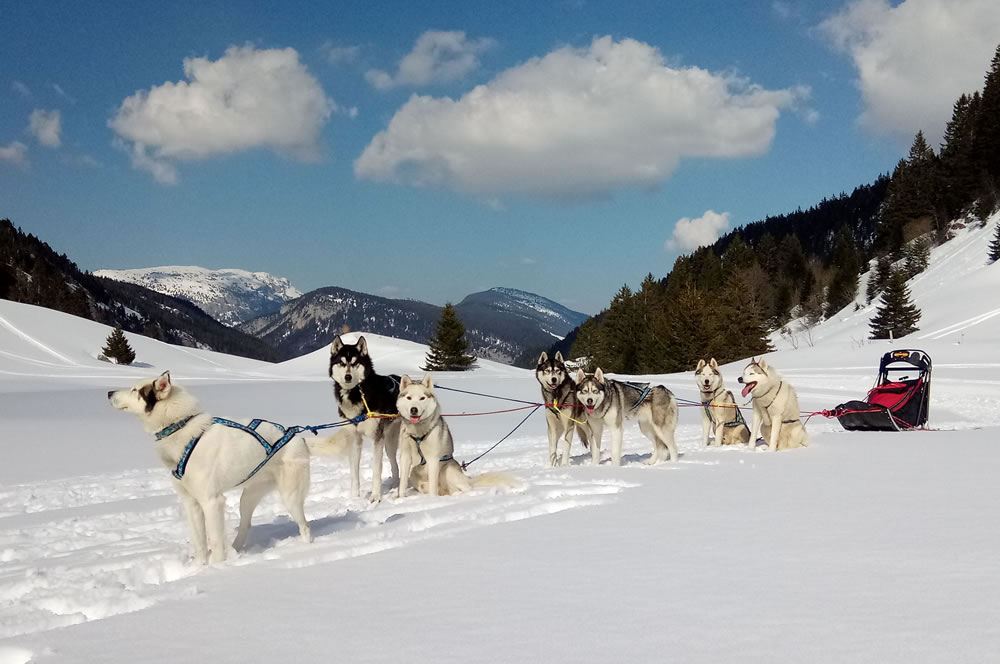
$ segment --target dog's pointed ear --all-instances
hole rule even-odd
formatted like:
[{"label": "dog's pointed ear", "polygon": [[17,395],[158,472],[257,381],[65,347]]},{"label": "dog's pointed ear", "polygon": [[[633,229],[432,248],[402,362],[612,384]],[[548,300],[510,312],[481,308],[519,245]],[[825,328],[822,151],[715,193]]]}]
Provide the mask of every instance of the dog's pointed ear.
[{"label": "dog's pointed ear", "polygon": [[718,364],[715,358],[714,357],[710,359],[709,365],[714,369],[718,369]]},{"label": "dog's pointed ear", "polygon": [[364,337],[360,336],[356,344],[359,353],[363,356],[368,356],[368,350],[367,343]]},{"label": "dog's pointed ear", "polygon": [[576,381],[578,384],[582,382],[586,379],[586,375],[582,368],[578,370],[576,376]]},{"label": "dog's pointed ear", "polygon": [[426,374],[421,382],[423,386],[429,390],[433,388],[432,376],[430,374]]},{"label": "dog's pointed ear", "polygon": [[546,352],[542,351],[539,357],[538,361],[538,365],[540,365],[548,361],[548,356]]},{"label": "dog's pointed ear", "polygon": [[605,380],[604,374],[601,368],[599,366],[595,372],[594,377],[599,383],[604,384]]},{"label": "dog's pointed ear", "polygon": [[701,370],[706,364],[706,363],[704,359],[700,359],[696,367],[696,372]]},{"label": "dog's pointed ear", "polygon": [[758,365],[760,368],[766,370],[768,365],[767,366],[766,360],[762,358],[759,362]]},{"label": "dog's pointed ear", "polygon": [[154,382],[154,391],[158,399],[165,398],[169,393],[172,386],[169,371],[164,371]]},{"label": "dog's pointed ear", "polygon": [[338,334],[333,340],[330,349],[331,355],[336,354],[339,350],[343,348],[344,344],[340,336]]},{"label": "dog's pointed ear", "polygon": [[403,375],[400,379],[400,390],[404,390],[412,384],[411,378],[407,375]]},{"label": "dog's pointed ear", "polygon": [[561,351],[557,351],[554,360],[561,363],[565,361],[561,353]]}]

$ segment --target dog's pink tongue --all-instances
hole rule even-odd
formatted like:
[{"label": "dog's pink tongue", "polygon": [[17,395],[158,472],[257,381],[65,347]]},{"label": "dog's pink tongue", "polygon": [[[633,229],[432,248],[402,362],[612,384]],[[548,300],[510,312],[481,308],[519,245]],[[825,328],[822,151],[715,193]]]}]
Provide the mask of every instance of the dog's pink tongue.
[{"label": "dog's pink tongue", "polygon": [[410,416],[409,420],[410,418],[411,423],[417,423],[420,421],[420,417],[416,416]]},{"label": "dog's pink tongue", "polygon": [[755,386],[757,382],[746,383],[742,391],[742,397],[746,397]]},{"label": "dog's pink tongue", "polygon": [[587,406],[589,407],[585,407],[587,413],[589,414],[593,414],[595,409],[592,407],[591,407]]}]

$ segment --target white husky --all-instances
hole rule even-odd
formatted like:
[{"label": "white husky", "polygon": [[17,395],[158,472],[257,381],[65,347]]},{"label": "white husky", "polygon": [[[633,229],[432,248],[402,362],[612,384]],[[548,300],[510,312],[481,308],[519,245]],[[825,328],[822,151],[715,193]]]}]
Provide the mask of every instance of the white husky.
[{"label": "white husky", "polygon": [[[224,492],[240,485],[244,487],[240,502],[240,525],[232,547],[241,551],[246,541],[253,512],[262,497],[277,487],[285,507],[298,526],[302,540],[308,542],[313,538],[302,508],[310,483],[309,452],[327,455],[347,455],[353,443],[353,436],[339,435],[327,438],[306,438],[286,436],[286,431],[270,422],[251,420],[236,420],[229,426],[200,411],[196,400],[179,386],[172,384],[168,371],[157,378],[139,382],[130,389],[107,392],[112,407],[137,415],[147,432],[155,435],[157,451],[164,465],[173,472],[175,488],[183,505],[190,528],[195,560],[201,564],[226,560],[228,548],[224,540]],[[275,448],[269,459],[261,440],[272,446],[287,438],[286,442]]]},{"label": "white husky", "polygon": [[790,383],[784,380],[773,367],[769,367],[764,359],[758,361],[752,360],[745,368],[738,382],[744,385],[742,396],[753,395],[753,414],[749,446],[755,448],[758,435],[766,438],[771,451],[807,446],[808,442],[807,432],[800,420],[800,411],[796,393]]},{"label": "white husky", "polygon": [[401,376],[397,406],[401,421],[399,436],[399,458],[400,479],[397,497],[405,497],[410,481],[418,491],[435,496],[452,494],[467,491],[473,487],[496,486],[517,487],[516,479],[501,473],[485,473],[471,478],[465,475],[462,467],[454,458],[454,442],[447,424],[441,415],[439,403],[434,395],[432,378],[428,375],[420,382],[414,382],[407,376]]}]

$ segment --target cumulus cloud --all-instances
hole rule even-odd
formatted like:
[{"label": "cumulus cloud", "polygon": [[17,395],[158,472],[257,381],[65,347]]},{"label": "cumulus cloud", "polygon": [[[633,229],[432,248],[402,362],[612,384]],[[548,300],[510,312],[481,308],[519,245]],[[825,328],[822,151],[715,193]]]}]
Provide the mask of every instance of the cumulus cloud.
[{"label": "cumulus cloud", "polygon": [[27,156],[28,147],[23,143],[19,141],[14,141],[6,146],[0,146],[0,162],[4,162],[23,167],[27,167],[28,163]]},{"label": "cumulus cloud", "polygon": [[58,148],[61,144],[61,114],[59,110],[54,110],[34,109],[29,117],[29,130],[37,139],[42,145],[53,148]]},{"label": "cumulus cloud", "polygon": [[293,48],[260,50],[248,46],[231,47],[216,62],[205,58],[185,58],[184,64],[185,81],[170,82],[137,92],[124,100],[108,124],[117,135],[115,145],[131,154],[133,166],[150,172],[157,181],[169,184],[178,181],[176,161],[193,160],[258,148],[269,148],[280,154],[305,161],[315,161],[321,156],[320,131],[337,107],[299,59]]},{"label": "cumulus cloud", "polygon": [[700,247],[713,244],[719,237],[724,230],[728,228],[729,212],[717,213],[708,209],[702,216],[694,219],[686,217],[677,221],[671,236],[665,243],[665,249],[670,250],[679,250],[692,251]]},{"label": "cumulus cloud", "polygon": [[382,70],[369,70],[365,76],[369,83],[379,90],[385,90],[400,86],[415,86],[456,81],[479,67],[479,55],[495,45],[495,41],[488,38],[468,40],[464,31],[445,31],[429,30],[422,34],[417,40],[411,52],[401,59],[395,75]]},{"label": "cumulus cloud", "polygon": [[657,48],[628,38],[619,42],[603,36],[586,48],[563,47],[504,71],[488,84],[478,86],[457,100],[414,95],[392,118],[387,128],[376,135],[354,164],[357,177],[419,185],[438,185],[480,195],[518,194],[551,198],[603,195],[626,186],[649,187],[668,179],[683,157],[746,157],[763,154],[769,148],[781,110],[794,107],[808,96],[808,88],[768,90],[732,74],[716,74],[696,67],[680,68],[668,66]]},{"label": "cumulus cloud", "polygon": [[839,12],[823,21],[818,28],[837,48],[851,57],[858,73],[857,83],[865,103],[860,123],[874,131],[909,139],[920,129],[934,142],[940,139],[956,98],[962,93],[980,89],[1000,34],[1000,4],[994,0],[907,0],[894,7],[886,0],[852,0]]},{"label": "cumulus cloud", "polygon": [[344,64],[354,62],[358,58],[361,48],[359,45],[339,45],[329,39],[320,47],[320,51],[330,64]]}]

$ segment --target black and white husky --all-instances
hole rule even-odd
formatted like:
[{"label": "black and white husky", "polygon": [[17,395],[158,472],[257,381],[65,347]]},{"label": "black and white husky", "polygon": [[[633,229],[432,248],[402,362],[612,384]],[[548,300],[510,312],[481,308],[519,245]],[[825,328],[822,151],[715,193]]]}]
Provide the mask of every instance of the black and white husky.
[{"label": "black and white husky", "polygon": [[393,482],[399,482],[397,455],[399,420],[397,416],[396,401],[399,391],[399,377],[394,375],[383,376],[376,373],[364,337],[360,336],[355,344],[345,344],[338,335],[332,342],[329,369],[329,375],[334,382],[334,392],[340,416],[345,419],[355,419],[370,412],[385,416],[365,419],[358,424],[344,427],[355,434],[354,446],[351,451],[351,492],[356,497],[360,497],[360,460],[362,441],[365,436],[373,440],[373,477],[371,497],[372,502],[380,501],[382,494],[382,477],[383,449],[389,459]]},{"label": "black and white husky", "polygon": [[724,445],[743,444],[748,442],[750,433],[732,392],[725,388],[723,378],[715,359],[711,358],[709,362],[700,359],[695,371],[695,381],[700,392],[700,400],[703,406],[702,419],[703,427],[702,446],[708,446],[710,433],[714,435],[714,446]]},{"label": "black and white husky", "polygon": [[589,446],[589,429],[576,397],[576,386],[565,364],[561,352],[557,352],[553,358],[549,358],[546,352],[542,352],[538,360],[535,376],[541,387],[542,399],[546,406],[546,418],[549,448],[549,461],[553,467],[559,463],[558,447],[559,439],[564,437],[565,445],[561,459],[561,465],[568,465],[574,431],[577,431],[585,448]]},{"label": "black and white husky", "polygon": [[614,465],[621,465],[624,419],[636,419],[642,432],[653,444],[652,454],[647,463],[654,464],[667,459],[677,461],[677,450],[674,438],[678,411],[676,400],[670,390],[661,385],[636,384],[620,382],[606,377],[599,367],[593,375],[587,375],[581,369],[577,375],[577,399],[583,406],[592,434],[590,445],[594,464],[600,463],[600,444],[603,427],[609,427],[612,439],[611,460]]},{"label": "black and white husky", "polygon": [[[107,392],[112,407],[136,415],[148,433],[155,435],[157,453],[174,477],[173,485],[180,498],[189,524],[195,559],[199,563],[224,561],[229,550],[224,540],[224,491],[243,485],[240,503],[240,525],[232,547],[241,551],[246,541],[253,512],[262,497],[277,488],[288,512],[299,527],[301,540],[312,541],[303,506],[310,482],[310,454],[347,455],[350,439],[340,436],[325,438],[305,438],[286,435],[287,431],[271,422],[248,420],[224,420],[228,425],[201,411],[195,398],[172,382],[168,371],[157,378],[139,382],[130,389]],[[266,451],[260,440],[273,447],[273,455]]]}]

